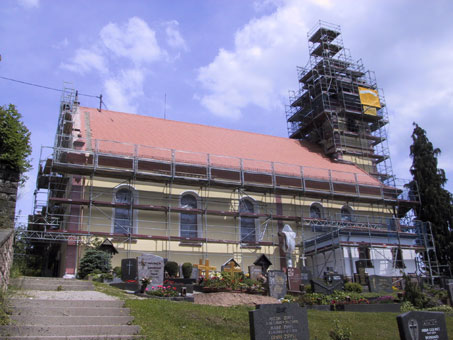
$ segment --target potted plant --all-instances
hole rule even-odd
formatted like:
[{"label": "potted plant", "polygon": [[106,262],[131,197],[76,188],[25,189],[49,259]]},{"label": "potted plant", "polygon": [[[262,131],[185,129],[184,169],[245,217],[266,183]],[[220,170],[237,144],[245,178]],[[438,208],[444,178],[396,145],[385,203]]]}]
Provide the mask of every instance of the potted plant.
[{"label": "potted plant", "polygon": [[140,280],[141,284],[140,293],[145,293],[145,291],[147,287],[152,281],[152,279],[147,277],[144,277]]}]

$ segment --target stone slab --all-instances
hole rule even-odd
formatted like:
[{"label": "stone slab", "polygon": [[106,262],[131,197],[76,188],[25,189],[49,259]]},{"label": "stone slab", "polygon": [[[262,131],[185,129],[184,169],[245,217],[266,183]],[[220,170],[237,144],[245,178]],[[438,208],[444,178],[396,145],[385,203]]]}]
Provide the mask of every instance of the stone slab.
[{"label": "stone slab", "polygon": [[332,294],[335,290],[343,290],[344,286],[343,281],[335,281],[331,284],[327,284],[324,280],[316,279],[311,280],[311,285],[314,293],[320,293],[328,295]]},{"label": "stone slab", "polygon": [[392,293],[393,291],[392,286],[393,284],[392,277],[381,276],[375,275],[370,275],[369,277],[369,281],[370,291],[373,292],[379,292]]},{"label": "stone slab", "polygon": [[400,337],[401,340],[448,340],[446,322],[444,313],[440,312],[431,312],[411,311],[397,316],[397,320]]},{"label": "stone slab", "polygon": [[275,270],[271,270],[269,271],[268,272],[268,283],[267,281],[269,291],[269,295],[275,298],[279,299],[284,298],[284,297],[287,293],[287,279],[286,275],[283,271]]},{"label": "stone slab", "polygon": [[150,285],[155,286],[163,285],[164,275],[164,258],[156,255],[150,254],[144,254],[138,257],[138,281],[145,277],[151,278],[152,281]]},{"label": "stone slab", "polygon": [[307,312],[305,308],[301,308],[297,303],[289,303],[287,304],[268,304],[258,305],[256,310],[253,311],[249,311],[250,337],[251,340],[276,340],[280,339],[293,340],[309,340],[309,334]]},{"label": "stone slab", "polygon": [[301,270],[299,268],[289,267],[287,269],[288,287],[289,291],[296,291],[294,292],[300,291],[300,286],[302,282]]},{"label": "stone slab", "polygon": [[248,265],[248,270],[250,278],[250,279],[255,280],[256,280],[262,275],[262,271],[263,271],[261,266],[257,265],[250,265],[249,267]]},{"label": "stone slab", "polygon": [[450,302],[450,305],[453,306],[453,283],[448,283],[447,285],[447,289]]}]

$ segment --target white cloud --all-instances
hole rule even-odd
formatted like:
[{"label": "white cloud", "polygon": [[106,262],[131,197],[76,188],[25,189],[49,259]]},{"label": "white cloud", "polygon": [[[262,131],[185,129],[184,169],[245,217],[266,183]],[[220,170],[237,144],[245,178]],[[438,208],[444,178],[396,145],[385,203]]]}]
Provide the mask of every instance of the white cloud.
[{"label": "white cloud", "polygon": [[216,115],[238,119],[240,117],[243,109],[250,105],[254,105],[265,110],[275,109],[280,111],[282,107],[282,101],[288,90],[294,82],[295,74],[294,69],[300,60],[301,46],[306,46],[306,35],[307,27],[304,15],[305,8],[295,3],[289,2],[270,15],[252,20],[235,34],[234,51],[220,49],[218,54],[209,65],[202,67],[198,70],[198,80],[207,93],[200,96],[202,105]]},{"label": "white cloud", "polygon": [[40,4],[39,1],[41,0],[18,0],[18,4],[24,8],[27,9],[38,8]]},{"label": "white cloud", "polygon": [[137,17],[133,17],[128,20],[127,24],[120,26],[114,23],[110,23],[102,28],[100,35],[103,45],[117,56],[130,59],[137,65],[152,62],[161,59],[166,53],[160,48],[156,38],[155,30],[154,32],[145,21]]},{"label": "white cloud", "polygon": [[178,21],[174,20],[166,23],[165,24],[166,27],[165,30],[167,38],[167,42],[170,47],[177,49],[181,49],[187,51],[188,49],[187,45],[185,41],[181,35],[179,31],[179,25]]},{"label": "white cloud", "polygon": [[72,59],[70,63],[62,63],[61,66],[63,68],[77,73],[84,74],[90,71],[94,70],[99,72],[102,74],[106,74],[108,71],[105,59],[103,55],[98,51],[87,49],[77,49],[75,55]]},{"label": "white cloud", "polygon": [[109,107],[115,108],[115,110],[126,112],[137,112],[138,106],[137,108],[136,100],[138,97],[143,96],[143,86],[145,75],[145,71],[138,69],[121,70],[118,76],[107,79],[104,83],[104,86],[108,100]]}]

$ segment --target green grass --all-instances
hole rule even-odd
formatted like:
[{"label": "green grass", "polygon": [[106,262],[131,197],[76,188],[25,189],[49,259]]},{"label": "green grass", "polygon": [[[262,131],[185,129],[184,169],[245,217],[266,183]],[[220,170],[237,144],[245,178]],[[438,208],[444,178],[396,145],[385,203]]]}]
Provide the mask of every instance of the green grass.
[{"label": "green grass", "polygon": [[[249,330],[248,311],[255,309],[251,307],[221,307],[198,305],[186,302],[175,302],[157,299],[133,299],[119,290],[103,284],[95,284],[97,290],[126,300],[126,307],[129,307],[134,318],[134,323],[141,326],[144,339],[161,340],[184,340],[188,339],[207,340],[233,340],[237,339],[246,340],[250,339]],[[341,325],[348,326],[352,331],[351,340],[392,340],[399,339],[396,317],[399,313],[365,313],[343,312],[327,312],[308,310],[310,340],[331,340],[328,334],[333,327],[333,320],[338,319]],[[450,338],[453,338],[453,316],[446,315],[448,333]]]}]

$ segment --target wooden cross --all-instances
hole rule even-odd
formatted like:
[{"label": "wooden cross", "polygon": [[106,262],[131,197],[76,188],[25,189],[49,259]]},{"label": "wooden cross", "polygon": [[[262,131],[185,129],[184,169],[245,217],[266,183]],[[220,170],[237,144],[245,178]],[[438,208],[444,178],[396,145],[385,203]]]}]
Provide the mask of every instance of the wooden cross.
[{"label": "wooden cross", "polygon": [[199,261],[199,264],[195,264],[194,267],[198,268],[200,271],[204,271],[205,275],[204,275],[206,279],[209,279],[210,277],[209,275],[210,271],[215,271],[216,269],[216,267],[214,266],[210,266],[209,260],[205,259],[205,263],[203,266],[203,261],[201,258]]},{"label": "wooden cross", "polygon": [[236,267],[234,262],[232,261],[231,261],[224,267],[223,271],[231,273],[233,275],[235,275],[235,273],[239,273],[243,271],[239,268],[241,267]]}]

